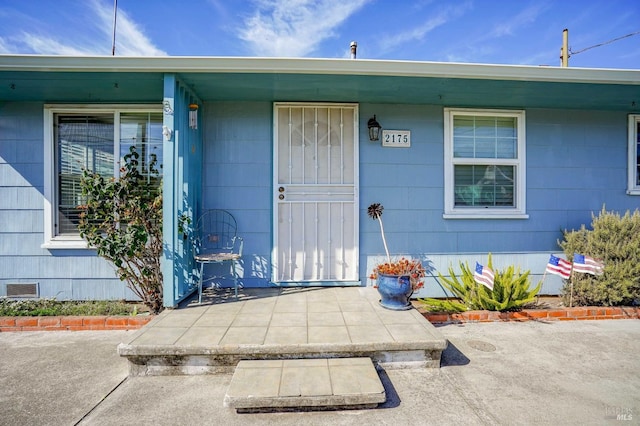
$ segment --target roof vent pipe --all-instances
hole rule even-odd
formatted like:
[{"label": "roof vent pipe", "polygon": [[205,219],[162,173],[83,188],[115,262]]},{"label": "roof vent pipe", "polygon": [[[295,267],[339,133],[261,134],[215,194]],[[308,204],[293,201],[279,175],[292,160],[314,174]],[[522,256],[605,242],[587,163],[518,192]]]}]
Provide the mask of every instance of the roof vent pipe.
[{"label": "roof vent pipe", "polygon": [[357,43],[356,41],[352,41],[350,44],[350,48],[351,56],[350,54],[351,59],[356,59]]}]

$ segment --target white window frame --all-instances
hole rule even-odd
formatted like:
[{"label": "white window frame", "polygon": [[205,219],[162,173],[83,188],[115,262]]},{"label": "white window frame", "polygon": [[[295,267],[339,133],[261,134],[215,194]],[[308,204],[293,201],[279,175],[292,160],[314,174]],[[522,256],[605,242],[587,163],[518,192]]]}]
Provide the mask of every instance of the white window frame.
[{"label": "white window frame", "polygon": [[41,247],[47,249],[88,249],[88,243],[78,235],[56,235],[55,227],[58,204],[56,186],[57,181],[55,160],[56,156],[55,151],[54,116],[58,114],[89,114],[94,113],[99,114],[114,113],[114,176],[118,176],[120,165],[120,121],[119,117],[121,112],[162,112],[162,106],[150,104],[122,105],[106,104],[102,105],[88,104],[45,104],[44,109],[44,215],[44,242]]},{"label": "white window frame", "polygon": [[640,114],[630,114],[628,118],[628,182],[627,195],[640,195],[640,184],[637,183],[636,176],[638,165],[638,127],[640,124]]},{"label": "white window frame", "polygon": [[[444,108],[444,115],[444,211],[443,218],[448,219],[527,219],[526,204],[526,123],[524,110],[478,109],[465,108]],[[488,159],[454,158],[453,149],[454,116],[472,116],[503,117],[516,118],[517,128],[517,159]],[[461,164],[487,164],[489,161],[491,164],[515,166],[515,178],[516,176],[514,207],[456,207],[454,192],[454,166]]]}]

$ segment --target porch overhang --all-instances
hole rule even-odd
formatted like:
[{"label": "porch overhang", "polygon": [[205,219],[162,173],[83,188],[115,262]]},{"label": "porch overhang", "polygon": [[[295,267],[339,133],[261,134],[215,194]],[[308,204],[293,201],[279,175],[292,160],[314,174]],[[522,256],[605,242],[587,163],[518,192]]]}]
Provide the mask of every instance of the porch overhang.
[{"label": "porch overhang", "polygon": [[175,73],[204,101],[309,101],[416,104],[468,107],[549,108],[609,110],[634,112],[640,110],[640,70],[593,69],[426,62],[332,59],[254,58],[228,57],[73,57],[51,56],[0,56],[0,101],[97,102],[160,102],[163,97],[163,81],[165,73]]}]

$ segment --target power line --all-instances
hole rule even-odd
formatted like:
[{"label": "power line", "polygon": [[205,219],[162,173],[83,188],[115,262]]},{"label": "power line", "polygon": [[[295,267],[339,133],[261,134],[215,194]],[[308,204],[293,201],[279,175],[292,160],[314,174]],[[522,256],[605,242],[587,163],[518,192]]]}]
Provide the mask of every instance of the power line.
[{"label": "power line", "polygon": [[631,33],[608,41],[591,46],[575,52],[571,50],[571,48],[568,49],[570,54],[573,55],[578,54],[591,49],[609,44],[622,39],[630,37],[635,35],[640,34],[640,30],[635,32]]}]

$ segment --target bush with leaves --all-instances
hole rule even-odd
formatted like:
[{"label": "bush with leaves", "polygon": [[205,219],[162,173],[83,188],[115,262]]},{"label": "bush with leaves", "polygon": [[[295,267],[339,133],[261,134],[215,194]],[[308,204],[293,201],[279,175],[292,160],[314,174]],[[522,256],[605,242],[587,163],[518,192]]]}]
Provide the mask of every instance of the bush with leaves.
[{"label": "bush with leaves", "polygon": [[79,227],[80,234],[98,254],[113,264],[120,279],[126,281],[127,285],[154,314],[163,310],[162,275],[160,261],[163,249],[162,242],[162,189],[155,155],[147,164],[140,164],[138,152],[132,146],[130,152],[125,155],[119,178],[107,177],[85,169],[81,181],[82,194],[86,199],[86,204],[82,206]]},{"label": "bush with leaves", "polygon": [[[521,310],[523,306],[534,301],[535,297],[542,287],[542,281],[534,289],[530,289],[530,271],[521,273],[520,269],[509,265],[504,271],[494,271],[495,275],[493,290],[477,283],[474,278],[474,270],[467,265],[460,262],[460,268],[462,273],[458,279],[452,266],[448,267],[450,278],[445,277],[439,272],[439,277],[443,284],[453,295],[458,300],[450,299],[435,299],[431,298],[421,299],[425,307],[432,311],[455,312],[461,312],[469,310],[512,311]],[[489,254],[488,267],[493,270],[492,259]]]},{"label": "bush with leaves", "polygon": [[53,299],[23,299],[15,300],[4,297],[0,297],[0,316],[52,316],[99,315],[137,315],[137,306],[120,301],[60,301]]},{"label": "bush with leaves", "polygon": [[[605,306],[628,305],[640,303],[640,210],[635,210],[632,215],[628,210],[622,217],[619,213],[607,211],[604,206],[598,215],[592,214],[591,230],[584,225],[578,230],[569,231],[565,230],[563,234],[563,241],[559,242],[568,260],[572,261],[574,254],[578,253],[602,260],[604,264],[604,274],[599,276],[577,273],[572,273],[573,289],[573,305]],[[570,282],[566,281],[563,290],[563,297],[567,303],[571,293]]]}]

